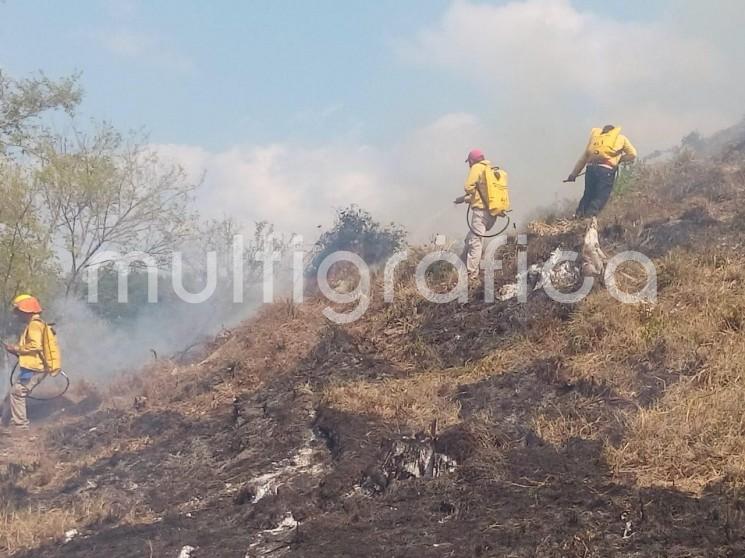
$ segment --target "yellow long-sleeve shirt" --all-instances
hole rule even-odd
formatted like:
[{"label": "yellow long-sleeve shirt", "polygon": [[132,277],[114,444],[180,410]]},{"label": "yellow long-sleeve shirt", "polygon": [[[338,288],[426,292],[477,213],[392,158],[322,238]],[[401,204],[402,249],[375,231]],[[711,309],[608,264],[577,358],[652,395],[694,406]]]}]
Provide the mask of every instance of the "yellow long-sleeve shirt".
[{"label": "yellow long-sleeve shirt", "polygon": [[21,335],[18,344],[19,367],[37,372],[44,372],[45,368],[42,356],[43,352],[42,344],[43,342],[44,324],[39,315],[34,315]]},{"label": "yellow long-sleeve shirt", "polygon": [[471,166],[466,180],[464,186],[465,193],[470,196],[470,204],[473,209],[484,209],[484,204],[477,190],[477,186],[485,170],[491,167],[491,163],[487,160],[483,160]]},{"label": "yellow long-sleeve shirt", "polygon": [[[614,145],[614,148],[618,155],[614,157],[607,158],[603,163],[616,168],[620,163],[627,162],[631,162],[635,160],[637,156],[637,151],[625,135],[619,134]],[[589,160],[589,155],[586,149],[580,158],[577,162],[572,173],[575,176],[580,174]]]}]

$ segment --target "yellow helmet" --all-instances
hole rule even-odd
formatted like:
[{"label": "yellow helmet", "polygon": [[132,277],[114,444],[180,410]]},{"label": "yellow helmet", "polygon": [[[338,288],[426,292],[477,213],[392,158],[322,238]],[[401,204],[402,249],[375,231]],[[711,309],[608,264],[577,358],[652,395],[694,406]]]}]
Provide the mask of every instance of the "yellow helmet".
[{"label": "yellow helmet", "polygon": [[26,313],[32,313],[34,314],[42,312],[42,308],[38,299],[28,294],[22,294],[15,297],[12,302],[12,306],[19,311]]}]

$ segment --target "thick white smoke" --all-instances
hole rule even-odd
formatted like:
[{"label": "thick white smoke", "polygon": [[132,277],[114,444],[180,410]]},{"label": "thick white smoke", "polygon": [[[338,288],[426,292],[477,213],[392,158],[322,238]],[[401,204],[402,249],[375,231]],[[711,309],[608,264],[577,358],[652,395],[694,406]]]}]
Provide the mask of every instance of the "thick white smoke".
[{"label": "thick white smoke", "polygon": [[[523,221],[538,206],[551,205],[580,195],[581,185],[561,184],[586,142],[590,127],[609,123],[620,125],[643,154],[672,146],[693,129],[708,134],[741,119],[745,79],[740,69],[745,51],[738,29],[744,18],[740,3],[725,1],[715,7],[693,2],[664,1],[658,16],[623,20],[600,11],[581,10],[568,0],[530,0],[491,4],[459,0],[452,2],[435,23],[417,27],[413,21],[411,33],[395,42],[390,51],[391,64],[439,76],[439,87],[454,91],[448,109],[425,125],[411,125],[408,132],[385,144],[341,141],[322,145],[279,143],[268,145],[240,145],[217,153],[192,145],[165,145],[158,148],[196,173],[208,171],[199,201],[205,211],[218,215],[230,210],[245,220],[269,220],[283,230],[315,235],[318,225],[329,226],[335,209],[355,202],[383,220],[398,220],[412,232],[412,241],[426,240],[437,231],[459,238],[464,232],[462,209],[451,208],[450,201],[459,193],[466,170],[463,160],[470,147],[482,147],[490,159],[510,171],[513,205],[518,221]],[[427,95],[427,90],[403,95],[408,100]]]}]

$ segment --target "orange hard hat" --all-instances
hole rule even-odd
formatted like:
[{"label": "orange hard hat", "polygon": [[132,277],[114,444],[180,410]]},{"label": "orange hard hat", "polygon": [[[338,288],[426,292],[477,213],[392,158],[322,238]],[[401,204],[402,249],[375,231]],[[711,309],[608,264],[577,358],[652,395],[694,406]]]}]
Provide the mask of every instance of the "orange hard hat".
[{"label": "orange hard hat", "polygon": [[17,310],[24,313],[30,313],[34,314],[42,312],[42,308],[37,298],[27,294],[22,294],[15,297],[12,302],[13,307]]}]

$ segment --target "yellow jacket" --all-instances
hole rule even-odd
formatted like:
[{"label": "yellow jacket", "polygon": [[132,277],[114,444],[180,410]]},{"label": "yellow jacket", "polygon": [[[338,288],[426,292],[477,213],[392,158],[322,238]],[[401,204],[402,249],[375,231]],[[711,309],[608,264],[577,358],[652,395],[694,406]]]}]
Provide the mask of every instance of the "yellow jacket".
[{"label": "yellow jacket", "polygon": [[38,372],[45,372],[45,368],[42,356],[43,352],[42,344],[43,340],[44,324],[39,315],[35,314],[32,318],[21,335],[18,345],[18,349],[19,367]]},{"label": "yellow jacket", "polygon": [[465,192],[470,198],[470,204],[473,209],[484,209],[484,204],[477,190],[477,186],[485,169],[491,168],[491,164],[488,160],[484,160],[474,164],[470,168],[464,187]]},{"label": "yellow jacket", "polygon": [[[631,162],[635,160],[637,156],[637,151],[625,135],[619,134],[615,143],[614,148],[620,155],[606,159],[606,163],[614,168],[623,162]],[[572,173],[575,176],[580,174],[587,163],[589,158],[589,154],[586,149],[580,158],[577,162]]]}]

